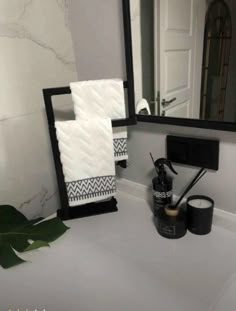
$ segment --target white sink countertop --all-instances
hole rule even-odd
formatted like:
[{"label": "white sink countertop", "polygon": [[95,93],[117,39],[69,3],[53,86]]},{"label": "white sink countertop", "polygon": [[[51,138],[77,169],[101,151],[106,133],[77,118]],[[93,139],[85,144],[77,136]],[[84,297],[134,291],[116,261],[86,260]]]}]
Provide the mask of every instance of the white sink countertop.
[{"label": "white sink countertop", "polygon": [[213,231],[210,235],[202,237],[193,235],[189,233],[183,238],[179,240],[168,240],[159,236],[152,222],[152,214],[148,205],[145,201],[120,191],[118,197],[119,212],[69,221],[65,223],[72,228],[62,238],[53,243],[49,249],[42,249],[22,256],[32,262],[6,270],[0,269],[1,288],[0,293],[0,311],[16,310],[59,311],[151,311],[155,310],[162,311],[236,311],[236,230],[226,229],[219,225],[213,225]]}]

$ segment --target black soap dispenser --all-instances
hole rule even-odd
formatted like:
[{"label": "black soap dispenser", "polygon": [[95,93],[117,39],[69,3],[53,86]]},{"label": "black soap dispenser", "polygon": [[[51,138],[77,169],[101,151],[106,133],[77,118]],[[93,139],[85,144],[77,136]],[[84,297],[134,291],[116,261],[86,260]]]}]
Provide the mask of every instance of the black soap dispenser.
[{"label": "black soap dispenser", "polygon": [[177,175],[178,174],[174,169],[170,161],[164,158],[161,158],[154,162],[156,168],[158,173],[158,176],[153,179],[153,189],[154,211],[154,215],[157,216],[160,209],[164,209],[166,205],[171,205],[172,201],[173,191],[173,178],[168,175],[167,174],[165,168],[166,165],[173,173]]}]

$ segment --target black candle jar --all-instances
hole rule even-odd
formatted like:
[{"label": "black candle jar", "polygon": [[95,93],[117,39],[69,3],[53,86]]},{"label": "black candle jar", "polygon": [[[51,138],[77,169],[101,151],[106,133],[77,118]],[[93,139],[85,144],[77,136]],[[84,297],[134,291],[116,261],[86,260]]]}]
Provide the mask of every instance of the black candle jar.
[{"label": "black candle jar", "polygon": [[210,233],[212,229],[212,225],[214,208],[214,202],[211,198],[204,196],[196,195],[188,198],[187,203],[187,226],[188,230],[194,234],[199,235],[205,235]]},{"label": "black candle jar", "polygon": [[176,215],[168,215],[166,212],[165,208],[161,208],[157,211],[157,215],[154,219],[157,230],[160,235],[168,239],[177,239],[181,238],[185,236],[187,232],[186,217],[186,210],[183,208],[178,209]]}]

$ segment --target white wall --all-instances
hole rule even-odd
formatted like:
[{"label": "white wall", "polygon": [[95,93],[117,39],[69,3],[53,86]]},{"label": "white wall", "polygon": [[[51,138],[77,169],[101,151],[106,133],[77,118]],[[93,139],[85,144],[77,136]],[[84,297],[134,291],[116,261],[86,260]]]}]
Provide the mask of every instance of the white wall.
[{"label": "white wall", "polygon": [[[110,78],[117,76],[121,77],[126,75],[124,68],[125,61],[124,52],[124,44],[122,12],[122,1],[112,0],[68,0],[70,14],[71,30],[74,43],[77,66],[80,80],[92,79],[97,79],[105,77]],[[117,58],[121,61],[116,62]]]},{"label": "white wall", "polygon": [[71,36],[68,26],[68,10],[65,0],[11,0],[0,0],[0,7],[0,132],[0,204],[12,204],[30,217],[47,215],[57,210],[59,206],[54,166],[51,149],[42,93],[43,88],[68,85],[69,81],[77,80]]},{"label": "white wall", "polygon": [[[179,127],[175,127],[152,124],[141,123],[137,126],[133,127],[130,131],[129,148],[130,160],[129,168],[121,172],[120,175],[130,180],[146,185],[150,185],[153,174],[152,164],[148,154],[151,150],[156,158],[165,156],[165,139],[167,134],[173,134],[193,136],[197,137],[218,138],[221,140],[220,169],[218,173],[211,172],[203,179],[195,189],[194,193],[206,194],[211,196],[215,199],[217,206],[225,210],[236,213],[235,199],[236,185],[236,167],[235,163],[236,157],[236,134],[232,133],[202,130]],[[117,30],[117,18],[121,18],[121,0],[74,0],[70,0],[70,16],[73,34],[73,38],[76,43],[76,57],[78,69],[79,79],[86,77],[92,78],[101,77],[120,77],[124,78],[124,59],[121,52],[118,58],[117,53],[107,53],[107,50],[110,45],[110,41],[121,48],[122,46],[122,22],[120,25],[120,31]],[[179,175],[175,182],[175,191],[178,195],[180,191],[192,177],[194,173],[193,169],[176,165]],[[100,41],[104,43],[103,34],[98,31],[93,33],[89,30],[96,27],[110,29],[107,32],[107,40],[106,44],[96,43]],[[97,59],[103,59],[106,54],[108,66],[101,66]],[[108,2],[110,3],[109,8],[109,17],[106,19],[106,11],[104,6]],[[86,18],[80,18],[82,14],[81,7],[86,11]],[[99,17],[99,21],[93,18],[95,14]],[[85,67],[84,63],[90,65]],[[89,37],[89,42],[85,39]],[[105,18],[100,19],[101,15]]]}]

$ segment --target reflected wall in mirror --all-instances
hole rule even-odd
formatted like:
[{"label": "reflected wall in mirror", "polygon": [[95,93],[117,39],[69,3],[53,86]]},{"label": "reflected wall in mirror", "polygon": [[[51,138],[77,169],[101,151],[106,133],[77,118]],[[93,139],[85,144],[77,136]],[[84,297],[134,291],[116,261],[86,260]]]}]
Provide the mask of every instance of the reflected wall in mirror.
[{"label": "reflected wall in mirror", "polygon": [[[236,52],[236,0],[228,0],[131,0],[131,15],[135,85],[135,92],[136,100],[143,98],[147,99],[152,115],[180,118],[229,122],[236,122],[236,60],[234,56]],[[147,111],[141,110],[140,114],[145,114]]]}]

